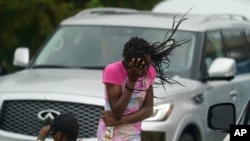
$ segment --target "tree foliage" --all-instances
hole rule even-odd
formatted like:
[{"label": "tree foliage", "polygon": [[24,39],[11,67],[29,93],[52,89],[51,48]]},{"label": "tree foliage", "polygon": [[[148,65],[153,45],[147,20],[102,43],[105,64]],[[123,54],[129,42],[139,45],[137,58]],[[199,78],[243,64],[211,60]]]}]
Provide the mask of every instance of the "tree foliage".
[{"label": "tree foliage", "polygon": [[154,5],[161,0],[131,0],[127,1],[121,0],[7,0],[0,0],[0,63],[5,59],[11,71],[16,71],[12,64],[13,55],[16,48],[22,46],[29,47],[31,52],[31,56],[36,52],[41,45],[63,19],[72,15],[86,8],[97,7],[122,7],[138,9],[143,10],[150,10]]}]

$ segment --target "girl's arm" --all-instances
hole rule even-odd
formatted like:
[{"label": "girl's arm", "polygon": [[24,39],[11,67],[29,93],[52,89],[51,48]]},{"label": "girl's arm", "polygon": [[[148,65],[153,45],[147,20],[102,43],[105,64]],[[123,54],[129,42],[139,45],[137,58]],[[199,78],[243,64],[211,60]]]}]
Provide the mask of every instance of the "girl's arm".
[{"label": "girl's arm", "polygon": [[112,126],[120,124],[128,123],[132,123],[136,122],[141,121],[151,116],[153,112],[153,89],[152,84],[147,91],[146,94],[144,102],[143,107],[142,109],[136,112],[129,115],[122,116],[119,120],[115,118],[114,119],[114,115],[113,111],[112,113],[108,111],[103,111],[102,114],[104,121],[107,127],[108,126]]},{"label": "girl's arm", "polygon": [[[115,119],[120,120],[122,117],[127,107],[132,95],[132,92],[127,89],[125,89],[122,93],[122,87],[118,85],[106,83],[105,85],[107,90],[108,97],[109,103],[111,107],[112,114]],[[134,88],[135,82],[129,81],[126,83],[127,87],[128,87],[132,89]]]},{"label": "girl's arm", "polygon": [[141,58],[136,58],[138,59],[133,58],[129,63],[127,71],[128,80],[125,85],[126,85],[125,89],[126,90],[122,91],[122,86],[109,83],[105,83],[105,85],[107,92],[109,104],[110,104],[112,113],[114,118],[115,118],[118,120],[120,120],[124,114],[124,112],[126,109],[131,98],[134,87],[136,82],[139,77],[145,75],[149,68],[149,65],[145,66],[145,60],[141,60]]},{"label": "girl's arm", "polygon": [[147,91],[146,94],[143,105],[143,108],[140,110],[132,114],[125,116],[124,115],[120,121],[121,125],[123,123],[132,123],[136,122],[141,121],[151,116],[153,112],[153,89],[152,84]]}]

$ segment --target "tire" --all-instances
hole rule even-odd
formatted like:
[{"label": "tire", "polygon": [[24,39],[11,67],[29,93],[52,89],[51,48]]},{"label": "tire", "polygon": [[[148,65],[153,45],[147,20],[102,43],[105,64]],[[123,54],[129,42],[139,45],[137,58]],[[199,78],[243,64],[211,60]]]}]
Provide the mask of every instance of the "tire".
[{"label": "tire", "polygon": [[193,135],[187,132],[184,132],[181,136],[179,140],[180,141],[195,141],[194,137],[192,136]]}]

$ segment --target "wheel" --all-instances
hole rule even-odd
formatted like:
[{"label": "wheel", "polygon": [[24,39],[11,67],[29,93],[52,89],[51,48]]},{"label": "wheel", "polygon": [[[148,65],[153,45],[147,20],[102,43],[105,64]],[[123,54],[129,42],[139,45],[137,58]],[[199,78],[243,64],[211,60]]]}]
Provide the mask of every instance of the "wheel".
[{"label": "wheel", "polygon": [[184,132],[181,136],[179,140],[180,141],[195,141],[193,136],[189,133],[188,132]]}]

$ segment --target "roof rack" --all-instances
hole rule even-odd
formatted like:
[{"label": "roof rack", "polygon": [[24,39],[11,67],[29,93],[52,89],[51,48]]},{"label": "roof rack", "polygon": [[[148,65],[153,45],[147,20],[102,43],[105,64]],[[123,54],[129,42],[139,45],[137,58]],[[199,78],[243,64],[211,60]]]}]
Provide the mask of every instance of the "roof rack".
[{"label": "roof rack", "polygon": [[203,21],[203,22],[208,21],[210,21],[212,19],[219,18],[217,19],[224,18],[230,19],[233,20],[237,20],[248,21],[250,20],[246,17],[242,15],[236,14],[215,14],[211,15],[208,15]]},{"label": "roof rack", "polygon": [[106,7],[102,8],[89,8],[81,11],[74,16],[82,16],[94,14],[120,14],[135,13],[139,11],[135,9],[124,8],[110,7]]}]

